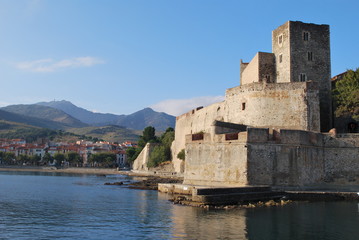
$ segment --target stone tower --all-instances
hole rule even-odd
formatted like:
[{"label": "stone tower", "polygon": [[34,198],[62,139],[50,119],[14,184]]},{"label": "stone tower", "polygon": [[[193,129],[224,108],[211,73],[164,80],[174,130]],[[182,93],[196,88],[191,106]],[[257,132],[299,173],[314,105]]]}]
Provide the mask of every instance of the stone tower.
[{"label": "stone tower", "polygon": [[320,119],[321,131],[327,131],[332,127],[331,92],[331,85],[330,80],[331,76],[330,53],[330,44],[329,25],[321,25],[304,23],[296,21],[289,21],[276,29],[272,33],[272,51],[275,55],[276,83],[285,82],[311,81],[318,82],[319,89],[320,109]]}]

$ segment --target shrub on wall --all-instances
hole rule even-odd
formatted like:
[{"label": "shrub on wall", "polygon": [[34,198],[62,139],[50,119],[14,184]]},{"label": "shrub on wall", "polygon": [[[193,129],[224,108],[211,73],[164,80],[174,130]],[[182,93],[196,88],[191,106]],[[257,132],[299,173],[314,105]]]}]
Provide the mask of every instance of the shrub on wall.
[{"label": "shrub on wall", "polygon": [[177,158],[182,159],[180,160],[185,160],[185,149],[183,149],[177,154]]}]

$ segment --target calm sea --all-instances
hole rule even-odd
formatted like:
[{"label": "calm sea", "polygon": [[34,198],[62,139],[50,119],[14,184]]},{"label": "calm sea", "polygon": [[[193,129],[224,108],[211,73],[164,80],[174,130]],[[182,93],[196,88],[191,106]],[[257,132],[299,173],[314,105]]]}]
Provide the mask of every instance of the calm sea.
[{"label": "calm sea", "polygon": [[156,191],[138,190],[129,189],[124,186],[105,186],[104,182],[131,181],[131,177],[118,175],[99,176],[91,175],[77,175],[29,172],[0,172],[0,239],[266,239],[359,239],[359,207],[358,202],[334,202],[296,203],[280,207],[249,209],[221,210],[209,210],[198,208],[174,205],[167,200],[167,196]]}]

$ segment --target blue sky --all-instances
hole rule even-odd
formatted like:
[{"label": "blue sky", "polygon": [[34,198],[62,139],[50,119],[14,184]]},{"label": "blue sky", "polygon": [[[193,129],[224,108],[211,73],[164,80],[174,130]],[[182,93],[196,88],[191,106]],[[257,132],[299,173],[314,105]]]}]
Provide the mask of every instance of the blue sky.
[{"label": "blue sky", "polygon": [[239,60],[250,61],[258,51],[271,52],[271,31],[289,20],[321,24],[329,24],[331,29],[332,76],[358,66],[359,46],[358,18],[359,0],[284,1],[200,0],[18,0],[0,0],[0,106],[15,104],[29,104],[42,101],[67,100],[78,106],[97,112],[121,114],[129,114],[148,107],[175,115],[180,114],[195,107],[222,100],[226,89],[239,85]]}]

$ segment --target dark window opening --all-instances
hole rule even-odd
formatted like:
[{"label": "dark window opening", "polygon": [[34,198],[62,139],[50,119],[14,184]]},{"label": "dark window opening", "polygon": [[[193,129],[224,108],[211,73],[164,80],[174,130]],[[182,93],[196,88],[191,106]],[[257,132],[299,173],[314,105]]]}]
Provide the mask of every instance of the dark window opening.
[{"label": "dark window opening", "polygon": [[225,139],[226,141],[233,140],[238,140],[238,134],[240,133],[236,132],[238,133],[229,133],[225,134]]},{"label": "dark window opening", "polygon": [[303,32],[303,40],[305,41],[309,41],[309,32]]},{"label": "dark window opening", "polygon": [[313,52],[307,52],[307,55],[308,61],[313,61]]},{"label": "dark window opening", "polygon": [[282,54],[280,54],[279,57],[279,63],[282,63]]},{"label": "dark window opening", "polygon": [[192,141],[197,141],[205,139],[204,138],[204,134],[202,133],[198,133],[196,134],[192,134]]},{"label": "dark window opening", "polygon": [[242,110],[245,110],[246,106],[246,103],[242,103]]},{"label": "dark window opening", "polygon": [[302,73],[301,73],[299,77],[299,81],[301,82],[305,82],[307,79],[307,78],[306,74]]},{"label": "dark window opening", "polygon": [[278,43],[281,44],[282,44],[283,40],[283,35],[279,35],[278,39]]}]

